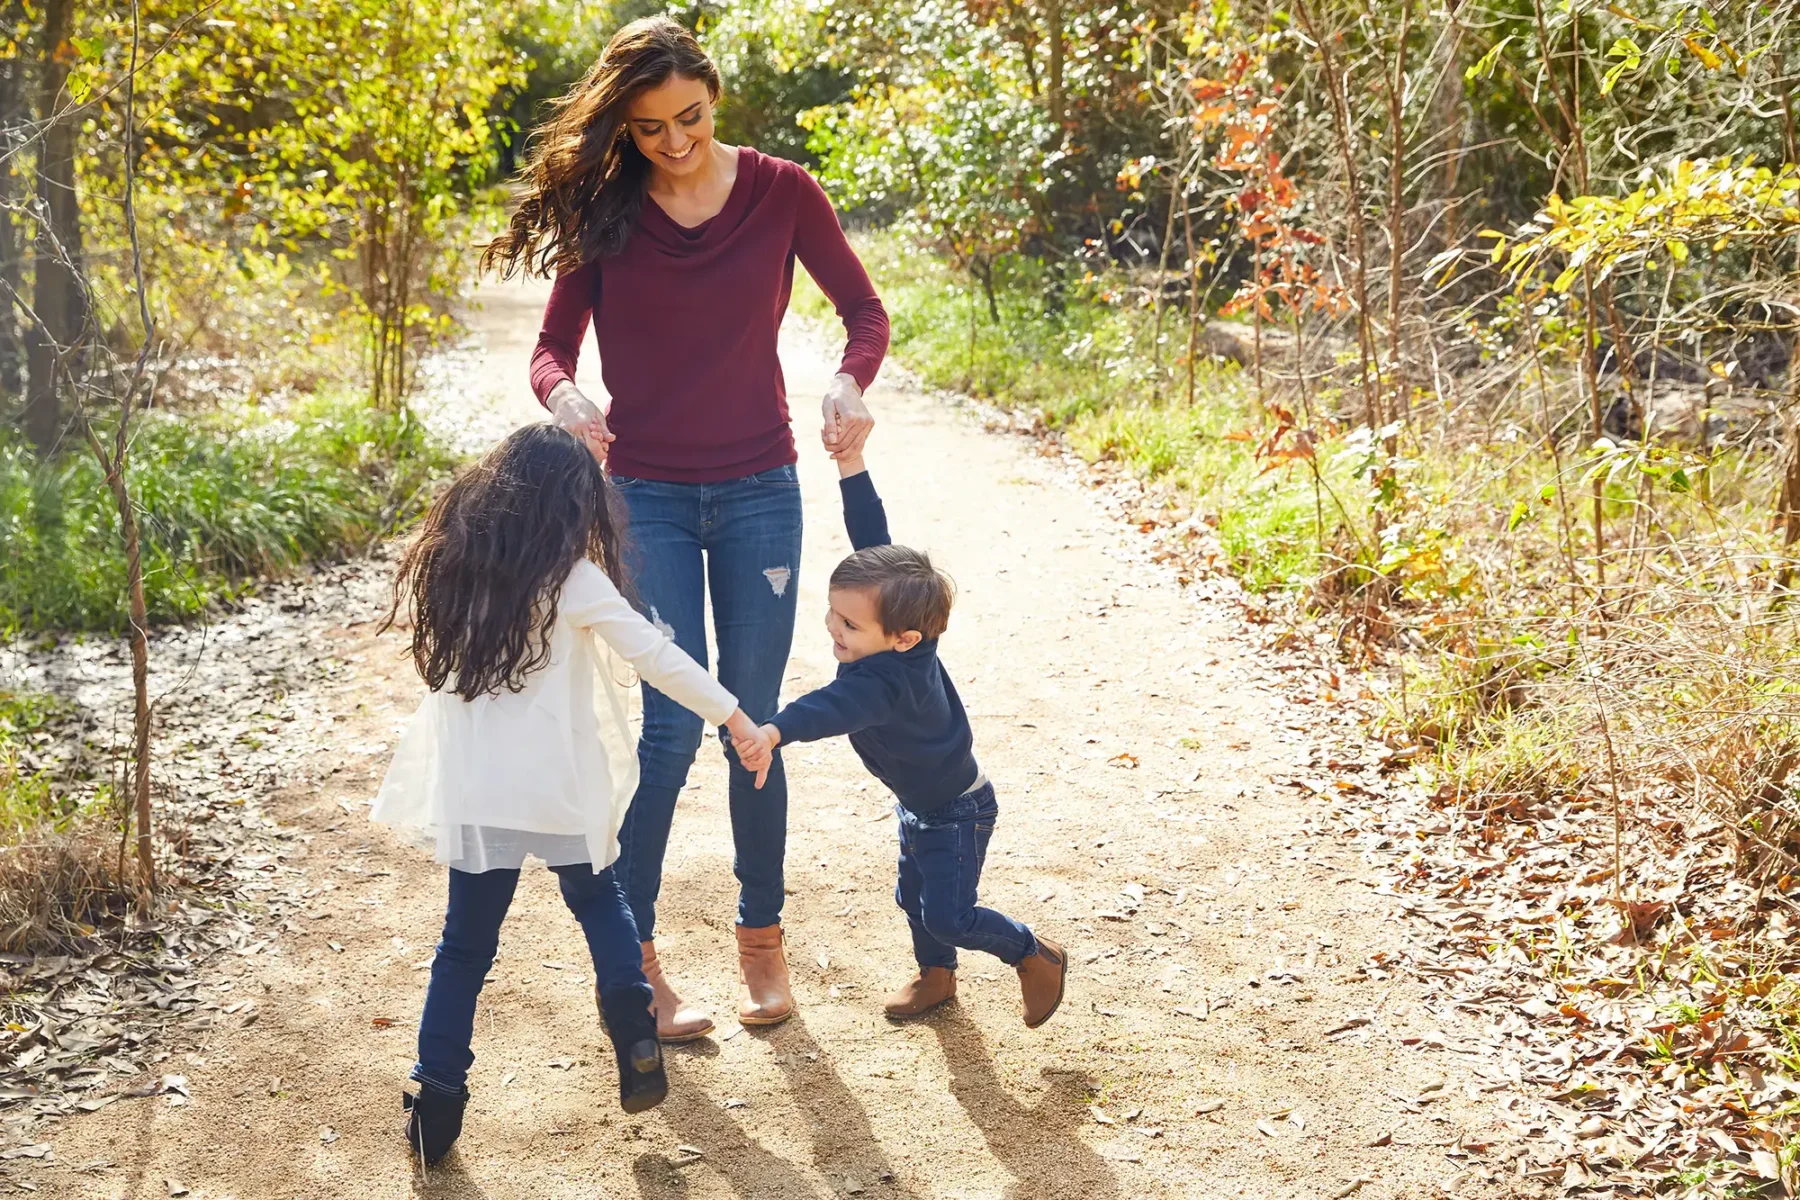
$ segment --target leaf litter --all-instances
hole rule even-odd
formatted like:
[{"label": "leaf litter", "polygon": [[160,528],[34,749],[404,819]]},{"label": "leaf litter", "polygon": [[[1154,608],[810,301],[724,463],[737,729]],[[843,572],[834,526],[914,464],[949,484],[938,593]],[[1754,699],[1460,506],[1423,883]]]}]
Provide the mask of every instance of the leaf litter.
[{"label": "leaf litter", "polygon": [[[1420,1053],[1452,1055],[1478,1077],[1474,1090],[1498,1106],[1511,1143],[1495,1163],[1492,1143],[1460,1141],[1446,1153],[1491,1185],[1510,1182],[1601,1196],[1800,1195],[1800,894],[1800,860],[1753,880],[1738,869],[1738,844],[1759,840],[1702,811],[1670,782],[1649,781],[1630,797],[1615,884],[1612,807],[1606,795],[1579,794],[1554,803],[1471,808],[1425,773],[1426,749],[1405,736],[1376,737],[1391,706],[1379,694],[1385,681],[1344,669],[1337,633],[1301,616],[1290,602],[1249,596],[1230,583],[1226,556],[1202,513],[1172,519],[1159,491],[1111,462],[1082,462],[1041,422],[985,408],[987,426],[1024,434],[1059,451],[1068,469],[1102,491],[1112,515],[1150,535],[1149,560],[1173,567],[1182,582],[1217,581],[1280,658],[1287,699],[1306,708],[1289,728],[1306,735],[1312,761],[1270,782],[1310,794],[1321,810],[1306,826],[1309,839],[1343,841],[1373,871],[1406,937],[1403,951],[1377,954],[1355,970],[1371,981],[1409,975],[1429,989],[1432,1012],[1444,1027],[1480,1031],[1457,1041],[1434,1029],[1409,1031],[1396,1039]],[[1341,1019],[1325,1037],[1342,1043],[1385,1031],[1377,1017],[1358,1013]],[[1414,1111],[1445,1094],[1442,1086],[1403,1098]],[[1358,1175],[1333,1195],[1342,1200],[1375,1181]],[[1370,1145],[1393,1145],[1391,1132]]]},{"label": "leaf litter", "polygon": [[[310,834],[277,825],[261,804],[277,788],[313,782],[358,756],[379,755],[386,746],[343,747],[333,739],[341,700],[333,691],[356,667],[335,653],[343,629],[378,611],[391,567],[376,558],[316,568],[274,585],[215,623],[154,630],[151,651],[155,722],[154,807],[169,853],[161,868],[170,885],[153,920],[98,929],[55,955],[0,954],[0,1110],[24,1113],[14,1132],[25,1137],[62,1115],[155,1096],[186,1103],[187,1080],[157,1069],[177,1048],[258,1019],[254,1002],[231,996],[233,981],[220,964],[280,952],[271,932],[306,933],[298,921],[325,916],[319,888],[305,888],[297,864],[307,856]],[[48,738],[25,749],[26,765],[80,797],[105,782],[109,763],[121,761],[130,733],[130,664],[122,641],[40,638],[0,643],[0,673],[16,686],[67,701]],[[361,868],[348,862],[339,871],[353,880]],[[186,1194],[177,1181],[169,1181],[170,1194]]]}]

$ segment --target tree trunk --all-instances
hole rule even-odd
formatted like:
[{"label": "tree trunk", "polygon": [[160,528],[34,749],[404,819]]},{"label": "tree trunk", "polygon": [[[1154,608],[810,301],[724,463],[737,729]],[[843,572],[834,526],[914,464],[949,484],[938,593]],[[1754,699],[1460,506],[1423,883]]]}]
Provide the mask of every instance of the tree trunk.
[{"label": "tree trunk", "polygon": [[[1407,42],[1410,31],[1411,4],[1408,0],[1402,15],[1392,75],[1386,87],[1390,125],[1389,268],[1387,285],[1388,370],[1392,401],[1388,409],[1389,415],[1398,414],[1410,426],[1410,398],[1402,358],[1402,293],[1405,241],[1404,181],[1406,160],[1405,145],[1404,101],[1406,80]],[[1390,438],[1386,449],[1391,456],[1395,448]]]},{"label": "tree trunk", "polygon": [[[14,216],[20,206],[19,184],[24,172],[17,170],[17,157],[22,150],[29,117],[26,100],[23,57],[0,60],[0,151],[15,168],[0,172],[0,406],[11,412],[24,388],[25,350],[20,318],[24,301],[23,256],[20,227]],[[16,2],[0,5],[0,13],[13,28],[19,23],[21,6]]]},{"label": "tree trunk", "polygon": [[1045,11],[1049,59],[1047,88],[1048,110],[1051,121],[1056,130],[1055,137],[1059,144],[1062,139],[1065,116],[1064,77],[1064,29],[1062,0],[1046,0]]},{"label": "tree trunk", "polygon": [[73,0],[45,0],[39,54],[40,83],[37,118],[42,124],[37,191],[38,229],[34,253],[34,308],[37,318],[29,330],[27,352],[28,390],[24,425],[27,435],[42,454],[54,450],[62,432],[59,377],[72,365],[69,360],[87,330],[88,302],[80,275],[81,233],[75,169],[76,127],[74,118],[56,119],[66,85],[71,57],[65,47],[73,16]]},{"label": "tree trunk", "polygon": [[1307,34],[1317,47],[1332,113],[1334,129],[1345,175],[1354,260],[1351,278],[1357,318],[1360,375],[1364,397],[1365,422],[1373,432],[1385,424],[1379,397],[1379,385],[1375,368],[1375,348],[1367,289],[1368,246],[1362,195],[1352,138],[1352,119],[1329,41],[1330,34],[1317,22],[1304,0],[1295,7]]}]

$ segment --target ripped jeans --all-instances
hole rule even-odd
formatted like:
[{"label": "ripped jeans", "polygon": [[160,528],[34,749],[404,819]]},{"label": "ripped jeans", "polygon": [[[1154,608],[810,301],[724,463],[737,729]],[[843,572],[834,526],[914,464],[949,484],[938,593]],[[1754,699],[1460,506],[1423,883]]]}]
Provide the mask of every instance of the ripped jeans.
[{"label": "ripped jeans", "polygon": [[[802,530],[802,506],[796,469],[789,465],[717,484],[674,483],[621,476],[612,477],[629,510],[626,559],[641,611],[699,663],[707,666],[706,607],[710,595],[719,660],[717,676],[752,720],[765,723],[776,712],[794,631]],[[645,683],[643,726],[639,744],[640,782],[621,830],[621,856],[615,867],[643,940],[652,939],[664,858],[677,800],[703,738],[703,720]],[[779,750],[762,790],[738,763],[721,729],[729,770],[729,806],[734,842],[734,870],[740,885],[738,923],[755,928],[779,923],[784,893],[787,787]]]}]

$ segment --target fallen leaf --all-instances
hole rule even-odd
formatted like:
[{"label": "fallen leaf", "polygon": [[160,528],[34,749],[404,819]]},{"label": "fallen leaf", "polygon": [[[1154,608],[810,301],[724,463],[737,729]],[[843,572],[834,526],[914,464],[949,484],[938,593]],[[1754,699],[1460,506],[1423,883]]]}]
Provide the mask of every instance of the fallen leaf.
[{"label": "fallen leaf", "polygon": [[1089,1111],[1097,1122],[1106,1125],[1112,1125],[1116,1124],[1115,1120],[1109,1116],[1097,1105],[1088,1105]]},{"label": "fallen leaf", "polygon": [[327,1125],[321,1125],[319,1128],[319,1139],[321,1143],[326,1144],[334,1143],[340,1136],[337,1130]]},{"label": "fallen leaf", "polygon": [[500,1082],[502,1087],[510,1085],[517,1077],[517,1072],[508,1071],[504,1073]]},{"label": "fallen leaf", "polygon": [[1358,1191],[1373,1181],[1371,1177],[1361,1176],[1350,1181],[1332,1195],[1331,1200],[1344,1200]]},{"label": "fallen leaf", "polygon": [[1264,1119],[1259,1119],[1255,1124],[1256,1129],[1269,1138],[1274,1138],[1278,1135],[1276,1127],[1271,1121]]},{"label": "fallen leaf", "polygon": [[52,1153],[52,1145],[48,1143],[36,1143],[12,1148],[0,1153],[0,1160],[10,1160],[20,1158],[41,1159]]},{"label": "fallen leaf", "polygon": [[166,1179],[165,1181],[167,1192],[170,1197],[179,1197],[189,1195],[189,1189],[184,1185],[173,1179]]},{"label": "fallen leaf", "polygon": [[395,1023],[395,1019],[384,1017],[376,1017],[371,1019],[371,1024],[373,1028],[380,1029],[391,1028]]},{"label": "fallen leaf", "polygon": [[747,1102],[741,1099],[735,1098],[730,1098],[725,1101],[723,1107],[728,1110],[739,1109],[747,1107]]},{"label": "fallen leaf", "polygon": [[1136,769],[1139,765],[1139,759],[1134,755],[1127,752],[1119,754],[1108,760],[1108,765],[1128,769]]},{"label": "fallen leaf", "polygon": [[549,1061],[546,1065],[550,1069],[571,1070],[575,1064],[575,1059],[564,1057],[559,1057]]},{"label": "fallen leaf", "polygon": [[1222,1098],[1203,1101],[1196,1106],[1195,1115],[1206,1115],[1220,1110],[1225,1106],[1225,1102]]}]

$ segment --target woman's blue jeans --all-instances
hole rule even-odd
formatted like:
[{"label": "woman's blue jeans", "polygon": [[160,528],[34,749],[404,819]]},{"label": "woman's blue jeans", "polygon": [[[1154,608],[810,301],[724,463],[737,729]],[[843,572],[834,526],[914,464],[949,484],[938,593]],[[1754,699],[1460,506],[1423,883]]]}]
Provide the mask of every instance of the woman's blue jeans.
[{"label": "woman's blue jeans", "polygon": [[[613,476],[630,513],[626,556],[641,611],[699,663],[707,665],[706,606],[710,595],[718,653],[717,676],[752,720],[765,723],[776,712],[793,636],[802,534],[802,508],[796,468],[783,466],[742,478],[711,484],[674,483]],[[621,830],[621,856],[616,866],[642,939],[654,937],[655,909],[675,806],[703,737],[703,720],[645,683],[643,687],[643,726],[639,744],[640,782]],[[729,771],[729,806],[734,842],[734,870],[740,885],[738,924],[757,928],[779,923],[783,903],[787,789],[779,751],[761,790],[738,762],[721,730]]]},{"label": "woman's blue jeans", "polygon": [[[519,869],[495,869],[480,873],[469,873],[451,868],[444,931],[436,949],[418,1039],[418,1059],[411,1078],[448,1093],[460,1093],[473,1062],[472,1035],[478,997],[497,952],[499,932],[514,894],[520,873]],[[583,928],[595,969],[597,987],[605,992],[630,987],[642,989],[647,1004],[651,994],[643,972],[638,936],[612,868],[595,873],[589,863],[552,867],[559,879],[562,898]]]}]

